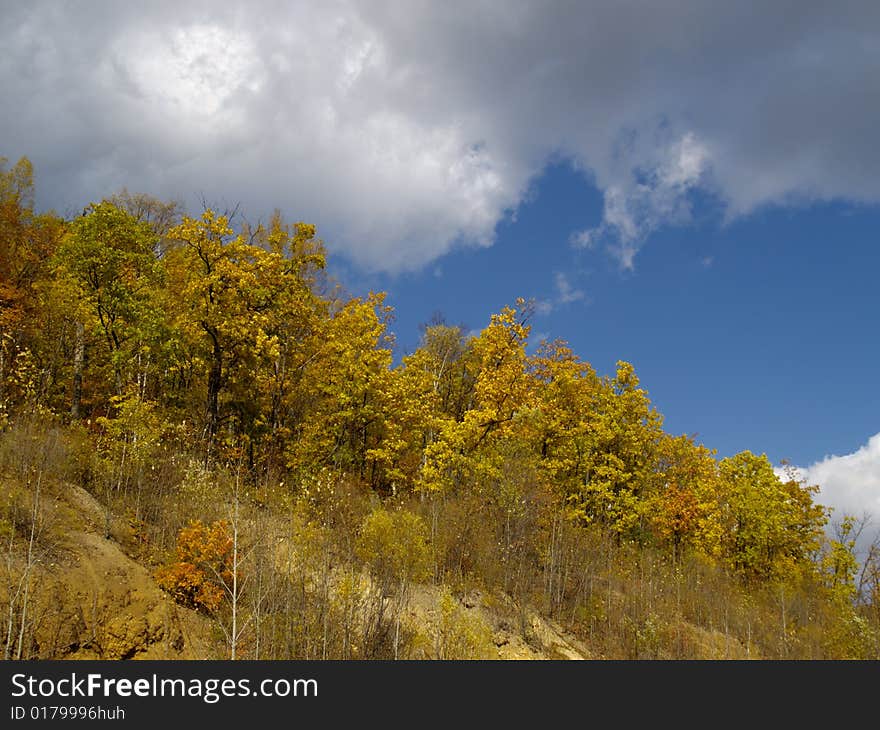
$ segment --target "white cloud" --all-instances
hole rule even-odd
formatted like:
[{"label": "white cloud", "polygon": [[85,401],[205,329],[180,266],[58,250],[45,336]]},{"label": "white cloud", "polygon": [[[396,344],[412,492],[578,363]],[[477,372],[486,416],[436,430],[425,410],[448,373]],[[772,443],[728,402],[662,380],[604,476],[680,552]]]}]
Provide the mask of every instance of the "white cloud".
[{"label": "white cloud", "polygon": [[556,272],[554,279],[557,295],[557,301],[562,304],[567,304],[584,299],[585,294],[583,290],[573,287],[568,278],[563,272]]},{"label": "white cloud", "polygon": [[532,351],[535,351],[544,341],[548,340],[550,333],[547,331],[538,331],[530,333],[529,346]]},{"label": "white cloud", "polygon": [[623,160],[621,169],[614,173],[621,180],[605,188],[603,220],[598,227],[574,233],[573,244],[583,247],[594,247],[598,241],[604,241],[624,269],[633,269],[635,256],[643,242],[658,228],[664,225],[686,223],[690,218],[689,192],[699,184],[710,163],[710,155],[705,145],[697,140],[693,132],[687,132],[663,150],[659,159],[649,169],[639,168],[645,161],[639,156]]},{"label": "white cloud", "polygon": [[571,234],[575,243],[608,249],[630,269],[639,249],[658,227],[688,223],[693,192],[714,194],[728,220],[764,206],[836,199],[880,202],[880,150],[874,139],[880,120],[880,98],[864,92],[876,86],[880,5],[871,1],[802,2],[793,16],[788,2],[636,4],[602,0],[580,3],[489,0],[466,7],[446,3],[332,0],[320,3],[243,2],[67,3],[32,0],[6,4],[0,37],[5,114],[0,119],[3,156],[28,155],[35,162],[38,200],[63,212],[127,187],[167,198],[237,202],[253,218],[277,207],[293,218],[315,222],[329,246],[371,270],[420,269],[457,245],[491,246],[498,222],[514,213],[549,160],[570,160],[604,195],[604,218],[596,228]]},{"label": "white cloud", "polygon": [[569,243],[576,248],[590,249],[594,248],[596,241],[596,229],[583,229],[585,230],[575,231],[569,236]]},{"label": "white cloud", "polygon": [[265,80],[262,62],[251,38],[245,33],[231,31],[218,25],[200,23],[174,29],[169,33],[160,33],[156,30],[134,31],[115,39],[104,62],[112,65],[104,71],[109,75],[125,75],[135,95],[151,104],[167,107],[166,112],[194,122],[204,122],[214,116],[223,114],[225,107],[237,112],[236,104],[230,104],[231,98],[239,89],[258,94]]},{"label": "white cloud", "polygon": [[[832,509],[830,527],[847,515],[860,519],[867,516],[871,520],[859,543],[862,550],[877,535],[880,528],[880,432],[870,438],[866,444],[851,454],[839,456],[829,456],[807,467],[796,467],[796,476],[807,484],[819,486],[820,490],[814,500]],[[783,476],[782,470],[777,470],[778,475]]]},{"label": "white cloud", "polygon": [[538,315],[545,316],[550,314],[559,307],[565,305],[570,304],[574,302],[586,300],[585,292],[581,289],[574,286],[564,272],[556,272],[554,275],[554,293],[551,297],[547,297],[540,299],[535,302],[535,311]]},{"label": "white cloud", "polygon": [[554,305],[552,301],[544,299],[536,301],[535,310],[537,314],[542,316],[546,316],[552,313],[554,309]]}]

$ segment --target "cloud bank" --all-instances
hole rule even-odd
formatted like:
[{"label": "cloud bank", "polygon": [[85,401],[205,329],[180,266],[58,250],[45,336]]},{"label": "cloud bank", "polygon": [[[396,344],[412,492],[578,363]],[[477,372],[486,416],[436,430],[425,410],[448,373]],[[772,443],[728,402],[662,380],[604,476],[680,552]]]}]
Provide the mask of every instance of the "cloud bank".
[{"label": "cloud bank", "polygon": [[604,217],[591,229],[571,232],[573,242],[611,251],[626,269],[655,229],[689,222],[695,193],[711,195],[730,220],[768,204],[796,204],[839,199],[873,204],[880,200],[880,148],[874,142],[880,119],[880,96],[870,93],[880,72],[880,6],[875,2],[790,1],[726,3],[531,2],[508,0],[457,3],[329,0],[321,3],[242,2],[70,3],[35,0],[6,4],[0,38],[0,80],[6,112],[0,119],[1,156],[27,155],[35,162],[40,203],[64,213],[125,187],[163,197],[240,203],[245,213],[264,215],[276,206],[293,218],[315,222],[330,247],[370,270],[417,270],[458,245],[491,246],[497,224],[516,209],[549,161],[567,160],[604,194]]}]

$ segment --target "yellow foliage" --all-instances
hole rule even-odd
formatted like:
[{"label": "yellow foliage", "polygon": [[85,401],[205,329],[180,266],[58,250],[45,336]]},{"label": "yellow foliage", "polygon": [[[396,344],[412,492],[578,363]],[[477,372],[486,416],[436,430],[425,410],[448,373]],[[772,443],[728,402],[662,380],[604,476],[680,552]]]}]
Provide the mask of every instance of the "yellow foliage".
[{"label": "yellow foliage", "polygon": [[423,580],[429,577],[432,571],[432,555],[428,540],[428,529],[421,517],[407,510],[391,511],[380,508],[368,515],[363,524],[356,545],[356,554],[370,569],[372,574],[381,581],[388,581],[392,584]]}]

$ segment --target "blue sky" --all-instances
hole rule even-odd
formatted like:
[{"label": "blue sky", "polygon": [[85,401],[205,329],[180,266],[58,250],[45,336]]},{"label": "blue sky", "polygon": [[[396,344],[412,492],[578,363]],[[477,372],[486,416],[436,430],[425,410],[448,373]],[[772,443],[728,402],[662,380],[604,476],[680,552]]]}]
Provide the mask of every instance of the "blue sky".
[{"label": "blue sky", "polygon": [[[494,246],[456,250],[416,273],[370,276],[340,262],[335,269],[354,293],[383,290],[394,308],[398,358],[418,345],[419,325],[440,311],[449,323],[481,330],[492,313],[521,296],[551,303],[550,312],[539,310],[532,319],[532,340],[560,337],[602,374],[613,374],[617,359],[631,361],[670,432],[691,434],[724,457],[745,449],[766,454],[777,465],[782,458],[805,466],[830,455],[852,453],[880,428],[880,389],[876,381],[880,337],[872,336],[880,310],[878,229],[880,209],[832,202],[794,208],[772,207],[725,226],[711,199],[694,202],[693,223],[657,231],[637,255],[631,271],[605,252],[572,247],[571,232],[598,224],[602,214],[602,196],[581,174],[565,164],[554,164],[536,182],[529,200],[499,224]],[[572,301],[561,301],[556,277],[564,275]]]},{"label": "blue sky", "polygon": [[745,449],[792,461],[838,512],[880,514],[880,391],[877,380],[880,255],[874,234],[880,221],[880,94],[880,5],[875,0],[624,3],[617,0],[484,0],[474,3],[326,0],[322,3],[221,0],[63,3],[35,0],[6,4],[0,35],[0,84],[7,113],[0,117],[0,155],[13,161],[25,154],[35,163],[38,205],[71,214],[123,188],[179,201],[195,213],[203,200],[220,207],[237,205],[254,222],[279,209],[287,219],[315,223],[330,252],[331,269],[353,294],[383,289],[395,311],[400,354],[417,346],[420,325],[435,312],[475,330],[519,295],[539,301],[532,334],[563,338],[602,374],[611,374],[618,358],[632,362],[670,432],[692,434],[723,457]]}]

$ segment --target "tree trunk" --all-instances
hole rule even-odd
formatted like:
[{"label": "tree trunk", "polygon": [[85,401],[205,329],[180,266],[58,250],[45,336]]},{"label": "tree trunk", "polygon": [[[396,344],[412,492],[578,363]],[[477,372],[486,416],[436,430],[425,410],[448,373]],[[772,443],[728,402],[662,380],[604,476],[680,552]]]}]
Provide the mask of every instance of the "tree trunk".
[{"label": "tree trunk", "polygon": [[21,611],[20,627],[17,644],[16,659],[21,661],[23,652],[28,610],[29,606],[31,576],[34,564],[34,549],[39,511],[40,489],[42,477],[42,469],[36,476],[33,494],[33,502],[25,572],[24,592]]},{"label": "tree trunk", "polygon": [[211,328],[205,328],[212,340],[213,345],[212,352],[212,360],[208,380],[207,407],[209,441],[212,445],[219,427],[219,396],[222,380],[222,366],[223,352],[215,332]]},{"label": "tree trunk", "polygon": [[73,380],[73,388],[70,415],[75,419],[80,417],[80,412],[85,349],[85,337],[84,326],[81,322],[77,322],[75,329],[75,339],[73,365],[74,369]]}]

